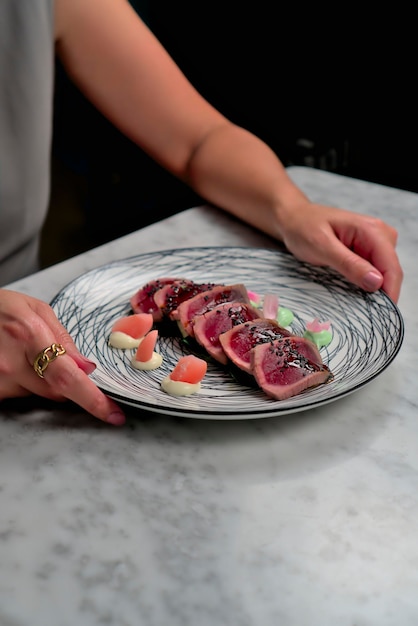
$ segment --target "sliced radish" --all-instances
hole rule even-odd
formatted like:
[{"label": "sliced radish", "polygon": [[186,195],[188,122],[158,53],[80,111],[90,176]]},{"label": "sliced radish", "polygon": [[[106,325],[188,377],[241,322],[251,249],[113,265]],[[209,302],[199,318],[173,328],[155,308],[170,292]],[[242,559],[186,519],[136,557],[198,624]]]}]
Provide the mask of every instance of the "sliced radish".
[{"label": "sliced radish", "polygon": [[148,332],[139,345],[135,356],[135,360],[142,362],[147,362],[151,360],[153,355],[156,343],[158,336],[158,330],[152,330]]},{"label": "sliced radish", "polygon": [[111,333],[120,332],[137,339],[145,336],[150,330],[153,324],[153,318],[152,314],[144,313],[137,313],[120,318],[114,323],[111,329]]},{"label": "sliced radish", "polygon": [[316,333],[318,333],[325,330],[329,330],[331,325],[330,321],[329,320],[322,322],[321,323],[317,317],[312,320],[312,321],[307,323],[306,325],[306,329],[311,332]]},{"label": "sliced radish", "polygon": [[207,362],[204,360],[199,358],[191,354],[180,357],[176,365],[170,375],[170,379],[173,381],[183,382],[191,384],[198,384],[204,377],[207,370]]},{"label": "sliced radish", "polygon": [[263,302],[263,316],[268,319],[276,319],[278,314],[279,306],[279,299],[277,295],[273,294],[265,294]]},{"label": "sliced radish", "polygon": [[261,297],[258,293],[248,290],[247,289],[248,296],[251,302],[257,304],[261,301]]}]

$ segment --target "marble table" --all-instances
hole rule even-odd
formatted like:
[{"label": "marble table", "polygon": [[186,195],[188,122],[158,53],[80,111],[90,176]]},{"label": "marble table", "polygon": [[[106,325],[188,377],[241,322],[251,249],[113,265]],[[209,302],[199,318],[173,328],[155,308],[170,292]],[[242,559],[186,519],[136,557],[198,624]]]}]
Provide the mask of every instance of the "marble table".
[{"label": "marble table", "polygon": [[[313,199],[382,217],[399,228],[399,253],[406,274],[399,305],[405,321],[405,341],[394,362],[379,377],[355,393],[324,407],[276,418],[236,421],[213,421],[176,418],[129,409],[125,428],[109,427],[71,406],[50,404],[38,398],[3,402],[0,406],[0,626],[416,626],[418,620],[418,326],[417,304],[418,194],[296,166],[288,172]],[[212,207],[196,207],[36,274],[9,286],[49,301],[65,283],[86,271],[114,259],[165,248],[201,245],[239,245],[275,247],[276,243]]]}]

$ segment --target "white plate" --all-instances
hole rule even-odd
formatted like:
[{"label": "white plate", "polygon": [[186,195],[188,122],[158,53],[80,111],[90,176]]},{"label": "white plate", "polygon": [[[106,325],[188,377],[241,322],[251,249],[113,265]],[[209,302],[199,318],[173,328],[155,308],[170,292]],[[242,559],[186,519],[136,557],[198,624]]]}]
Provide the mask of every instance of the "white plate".
[{"label": "white plate", "polygon": [[[108,395],[120,402],[151,411],[177,416],[211,419],[244,419],[269,417],[296,412],[323,405],[348,395],[371,381],[388,367],[400,349],[404,334],[403,319],[396,305],[382,292],[369,294],[353,287],[333,271],[301,263],[285,252],[257,248],[223,247],[177,249],[139,255],[105,265],[80,276],[61,290],[50,303],[83,354],[98,364],[91,378]],[[172,371],[177,359],[188,350],[178,338],[160,337],[157,349],[163,356],[163,366],[151,372],[142,372],[131,368],[130,361],[134,352],[115,349],[108,345],[109,330],[117,318],[131,313],[129,298],[149,280],[164,276],[180,276],[203,282],[244,283],[248,289],[262,294],[278,293],[281,306],[291,309],[295,317],[290,329],[294,334],[303,335],[306,323],[317,317],[322,321],[332,321],[333,340],[329,346],[321,349],[322,358],[334,375],[332,382],[313,388],[287,400],[277,401],[269,398],[260,390],[241,384],[218,364],[210,362],[200,393],[184,398],[168,396],[160,387],[161,380]]]}]

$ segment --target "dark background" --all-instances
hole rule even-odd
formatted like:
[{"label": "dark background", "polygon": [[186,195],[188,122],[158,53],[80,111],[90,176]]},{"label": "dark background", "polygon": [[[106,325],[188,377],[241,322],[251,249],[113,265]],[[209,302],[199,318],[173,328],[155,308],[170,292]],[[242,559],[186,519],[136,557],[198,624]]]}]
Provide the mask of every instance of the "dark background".
[{"label": "dark background", "polygon": [[[285,8],[276,4],[181,3],[156,0],[131,0],[134,6],[199,91],[229,118],[257,134],[271,146],[285,165],[304,165],[418,192],[416,124],[412,114],[414,73],[408,71],[411,58],[388,23],[375,19],[371,26],[349,15],[322,15],[318,9]],[[159,166],[114,128],[80,94],[57,63],[53,154],[56,160],[86,182],[82,203],[88,244],[93,246],[131,231],[178,211],[200,203],[201,199]],[[104,219],[111,212],[112,220]]]}]

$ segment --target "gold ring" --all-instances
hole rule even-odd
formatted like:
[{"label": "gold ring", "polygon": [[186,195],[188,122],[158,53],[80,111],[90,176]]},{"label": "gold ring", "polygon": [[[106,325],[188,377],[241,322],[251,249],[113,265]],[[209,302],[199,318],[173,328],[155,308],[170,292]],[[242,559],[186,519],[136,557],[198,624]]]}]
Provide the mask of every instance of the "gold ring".
[{"label": "gold ring", "polygon": [[62,345],[57,343],[53,343],[52,345],[46,348],[38,354],[33,363],[33,368],[40,378],[44,378],[44,372],[48,366],[50,362],[54,361],[57,357],[66,353],[65,349]]}]

